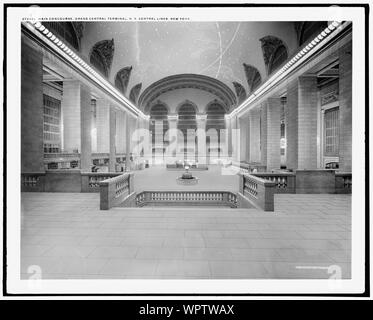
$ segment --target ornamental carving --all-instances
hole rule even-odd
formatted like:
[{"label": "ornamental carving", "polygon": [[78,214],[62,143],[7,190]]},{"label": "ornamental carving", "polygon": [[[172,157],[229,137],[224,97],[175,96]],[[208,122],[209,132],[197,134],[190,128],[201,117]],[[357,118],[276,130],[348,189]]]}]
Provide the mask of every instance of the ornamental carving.
[{"label": "ornamental carving", "polygon": [[261,82],[261,76],[258,70],[254,67],[245,63],[243,64],[246,77],[250,92],[254,90]]},{"label": "ornamental carving", "polygon": [[114,54],[114,39],[110,39],[112,40],[104,40],[99,42],[95,44],[92,50],[92,52],[94,51],[100,55],[106,67],[106,70],[109,71],[111,67]]},{"label": "ornamental carving", "polygon": [[129,97],[130,101],[131,101],[135,104],[137,104],[137,101],[142,87],[142,83],[138,83],[131,89]]},{"label": "ornamental carving", "polygon": [[281,46],[285,46],[283,42],[283,41],[276,37],[272,36],[267,36],[260,39],[262,48],[264,61],[267,69],[268,70],[271,63],[273,59],[274,54],[275,54],[277,49]]},{"label": "ornamental carving", "polygon": [[124,94],[126,93],[130,77],[132,69],[132,66],[128,67],[125,67],[118,71],[115,80],[115,86]]},{"label": "ornamental carving", "polygon": [[246,98],[246,91],[244,87],[239,83],[237,82],[233,82],[233,84],[238,100],[238,102],[239,104],[243,102]]}]

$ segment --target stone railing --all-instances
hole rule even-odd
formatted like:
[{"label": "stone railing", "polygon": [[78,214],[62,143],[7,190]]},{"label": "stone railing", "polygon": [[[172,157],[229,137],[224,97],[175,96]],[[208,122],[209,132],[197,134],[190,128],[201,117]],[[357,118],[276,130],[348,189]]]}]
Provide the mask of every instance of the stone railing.
[{"label": "stone railing", "polygon": [[252,173],[252,175],[260,178],[263,179],[274,182],[276,184],[275,193],[295,193],[296,191],[296,177],[295,173],[289,172],[267,173],[261,172],[257,172],[259,173]]},{"label": "stone railing", "polygon": [[133,191],[134,187],[133,178],[133,173],[126,173],[115,177],[104,180],[99,183],[100,187],[100,210],[107,210],[115,206],[125,206],[125,203],[129,201],[135,195]]},{"label": "stone railing", "polygon": [[[71,158],[78,159],[80,158],[80,153],[72,153],[62,152],[60,153],[44,153],[44,158],[47,159],[64,159],[71,160]],[[92,158],[94,159],[107,158],[109,157],[109,153],[92,153]],[[126,156],[122,154],[116,154],[117,157],[124,156]]]},{"label": "stone railing", "polygon": [[240,175],[241,174],[251,174],[254,172],[258,173],[259,172],[261,173],[266,171],[266,166],[259,163],[243,163],[245,162],[232,161],[231,166],[232,166],[238,169]]},{"label": "stone railing", "polygon": [[70,161],[73,159],[80,159],[80,153],[44,153],[44,159],[58,159],[56,160],[66,159],[66,161]]},{"label": "stone railing", "polygon": [[265,211],[274,211],[274,195],[276,187],[276,183],[271,181],[266,180],[253,175],[240,174],[240,181],[239,192],[240,190],[239,199],[239,207],[246,207],[250,206],[246,203],[248,202],[252,204],[256,207],[261,209]]},{"label": "stone railing", "polygon": [[144,191],[136,194],[136,206],[140,207],[148,205],[157,206],[169,206],[173,205],[188,206],[228,206],[233,208],[237,208],[237,197],[235,193],[224,191]]},{"label": "stone railing", "polygon": [[352,173],[336,172],[335,175],[335,189],[336,193],[351,193],[352,191]]},{"label": "stone railing", "polygon": [[100,182],[120,175],[123,173],[117,172],[119,173],[98,172],[92,173],[88,172],[86,173],[81,173],[82,179],[82,192],[99,192],[100,190]]},{"label": "stone railing", "polygon": [[45,181],[45,172],[36,172],[32,173],[22,173],[21,176],[21,192],[42,192],[44,191]]}]

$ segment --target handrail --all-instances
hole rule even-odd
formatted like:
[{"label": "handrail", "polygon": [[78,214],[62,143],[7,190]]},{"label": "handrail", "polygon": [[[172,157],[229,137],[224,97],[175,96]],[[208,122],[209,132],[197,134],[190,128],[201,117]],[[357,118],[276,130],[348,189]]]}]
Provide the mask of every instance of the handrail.
[{"label": "handrail", "polygon": [[240,174],[240,184],[239,188],[241,196],[241,201],[248,201],[257,207],[265,211],[274,211],[274,195],[275,191],[276,183],[250,174]]},{"label": "handrail", "polygon": [[116,177],[122,174],[122,172],[83,172],[81,173],[82,179],[82,192],[99,192],[100,188],[100,182],[109,179],[113,177]]},{"label": "handrail", "polygon": [[100,210],[107,210],[114,206],[118,205],[124,201],[126,197],[132,196],[130,195],[134,193],[133,190],[134,190],[133,181],[133,173],[125,173],[118,176],[107,179],[99,182],[100,190]]},{"label": "handrail", "polygon": [[24,173],[21,173],[21,192],[31,192],[29,191],[36,192],[40,192],[44,191],[45,178],[46,172],[28,172]]},{"label": "handrail", "polygon": [[296,174],[293,172],[259,172],[255,173],[250,173],[253,175],[273,182],[276,183],[276,188],[275,193],[295,193],[296,191],[296,183],[295,185],[296,178]]}]

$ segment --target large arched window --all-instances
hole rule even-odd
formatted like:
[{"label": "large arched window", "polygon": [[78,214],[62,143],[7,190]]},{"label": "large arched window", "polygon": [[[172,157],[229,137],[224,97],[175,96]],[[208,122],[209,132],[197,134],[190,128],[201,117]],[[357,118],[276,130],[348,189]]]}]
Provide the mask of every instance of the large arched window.
[{"label": "large arched window", "polygon": [[43,22],[43,25],[48,29],[54,33],[59,37],[67,41],[71,46],[78,51],[80,47],[79,42],[79,37],[72,23],[70,22]]},{"label": "large arched window", "polygon": [[226,113],[224,108],[218,101],[214,101],[207,106],[206,111],[207,115],[206,126],[206,130],[213,128],[219,131],[225,128],[225,115]]},{"label": "large arched window", "polygon": [[253,92],[256,88],[258,88],[262,81],[261,76],[258,70],[254,67],[245,63],[243,64],[246,77],[249,88],[249,92]]},{"label": "large arched window", "polygon": [[94,50],[93,50],[90,57],[90,63],[101,73],[106,77],[108,77],[108,71],[106,66],[104,60],[98,51]]},{"label": "large arched window", "polygon": [[236,94],[236,95],[238,99],[238,104],[242,103],[246,98],[246,91],[244,87],[239,83],[234,81],[233,83],[232,81]]},{"label": "large arched window", "polygon": [[142,88],[142,83],[138,83],[133,87],[132,88],[130,92],[129,97],[130,101],[134,103],[135,104],[137,104],[137,101],[140,94],[140,92]]},{"label": "large arched window", "polygon": [[[178,109],[178,123],[177,128],[182,132],[183,136],[184,144],[180,140],[180,136],[178,139],[178,144],[183,146],[184,160],[191,160],[195,159],[196,150],[195,147],[195,131],[197,128],[196,116],[197,108],[192,102],[186,101]],[[191,144],[189,147],[188,143]],[[189,132],[189,137],[187,136]]]},{"label": "large arched window", "polygon": [[90,63],[101,73],[106,77],[108,77],[112,62],[114,53],[114,41],[113,39],[111,40],[104,40],[99,42],[94,45],[91,51],[90,56]]},{"label": "large arched window", "polygon": [[288,55],[287,56],[287,51],[284,45],[280,45],[276,50],[273,55],[268,67],[268,73],[270,74],[281,66],[287,59]]},{"label": "large arched window", "polygon": [[282,40],[274,36],[267,36],[260,39],[262,46],[263,56],[264,60],[267,70],[268,76],[277,69],[286,61],[288,57],[287,48]]},{"label": "large arched window", "polygon": [[132,65],[131,67],[126,67],[117,72],[115,79],[115,85],[125,96],[127,89],[132,69]]},{"label": "large arched window", "polygon": [[[152,144],[154,147],[155,142],[161,142],[159,141],[165,142],[165,134],[169,128],[168,119],[168,110],[167,106],[163,103],[162,102],[158,102],[150,108],[149,130],[150,130],[152,137]],[[156,131],[156,127],[159,126],[157,129],[157,133]],[[156,135],[160,135],[156,138]]]},{"label": "large arched window", "polygon": [[178,112],[178,129],[179,129],[183,132],[184,136],[184,141],[186,141],[186,136],[188,128],[189,129],[193,129],[194,131],[197,127],[196,120],[196,108],[194,104],[189,102],[185,102],[179,107]]},{"label": "large arched window", "polygon": [[225,138],[221,139],[221,130],[225,129],[225,110],[223,106],[217,101],[212,101],[214,102],[209,103],[206,109],[207,116],[206,125],[206,130],[207,134],[206,141],[207,150],[209,161],[213,159],[210,159],[211,155],[216,155],[216,157],[220,157],[222,149],[221,142],[222,144]]}]

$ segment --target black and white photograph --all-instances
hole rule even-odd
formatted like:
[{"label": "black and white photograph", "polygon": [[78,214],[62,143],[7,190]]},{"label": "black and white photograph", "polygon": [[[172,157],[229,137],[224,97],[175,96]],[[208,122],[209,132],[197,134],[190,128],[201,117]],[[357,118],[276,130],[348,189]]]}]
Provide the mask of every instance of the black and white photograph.
[{"label": "black and white photograph", "polygon": [[5,51],[6,57],[6,108],[7,136],[6,225],[6,284],[8,293],[39,294],[95,293],[100,294],[209,294],[313,294],[364,294],[366,285],[366,194],[366,119],[367,102],[365,6],[248,6],[157,6],[63,5],[47,6],[35,4],[7,7]]}]

